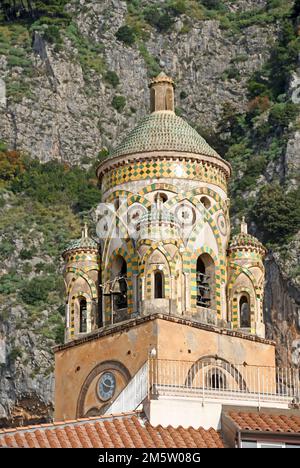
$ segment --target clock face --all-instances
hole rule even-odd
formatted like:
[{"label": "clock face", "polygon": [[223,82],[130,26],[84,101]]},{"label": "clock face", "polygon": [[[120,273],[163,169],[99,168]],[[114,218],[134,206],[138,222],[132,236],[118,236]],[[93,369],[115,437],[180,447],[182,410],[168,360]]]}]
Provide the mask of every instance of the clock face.
[{"label": "clock face", "polygon": [[116,384],[116,380],[114,374],[110,372],[106,372],[101,375],[101,376],[98,382],[98,393],[101,400],[105,401],[110,400],[113,396],[115,392]]}]

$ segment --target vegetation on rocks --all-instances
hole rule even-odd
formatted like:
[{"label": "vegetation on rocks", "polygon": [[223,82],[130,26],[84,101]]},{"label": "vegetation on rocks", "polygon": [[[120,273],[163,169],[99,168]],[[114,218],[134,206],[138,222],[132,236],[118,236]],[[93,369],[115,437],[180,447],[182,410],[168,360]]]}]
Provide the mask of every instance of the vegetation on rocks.
[{"label": "vegetation on rocks", "polygon": [[[100,196],[94,173],[95,165],[88,170],[52,161],[45,164],[14,151],[8,151],[2,142],[0,156],[0,199],[4,203],[0,203],[0,229],[1,233],[0,264],[2,271],[0,294],[4,303],[21,304],[28,312],[28,320],[21,325],[28,329],[32,328],[46,338],[56,342],[62,342],[64,325],[62,306],[64,299],[64,288],[61,273],[61,253],[69,240],[80,235],[80,228],[83,218],[88,218],[88,213],[99,201]],[[45,322],[44,311],[50,308],[52,312]],[[33,322],[29,317],[35,317]]]},{"label": "vegetation on rocks", "polygon": [[298,128],[299,104],[294,103],[287,91],[292,72],[296,69],[300,50],[300,41],[296,19],[297,3],[288,17],[283,16],[278,41],[274,44],[269,59],[260,70],[256,71],[248,81],[248,110],[244,113],[238,113],[231,103],[224,103],[223,112],[216,134],[209,136],[211,142],[219,151],[233,166],[233,176],[231,184],[232,215],[239,218],[243,215],[256,226],[256,233],[266,244],[275,245],[281,245],[287,242],[300,229],[300,219],[299,210],[295,207],[300,196],[299,189],[294,189],[289,186],[289,180],[285,177],[275,173],[268,177],[274,182],[267,186],[262,182],[262,178],[270,166],[280,159],[286,149],[287,142],[292,133]]}]

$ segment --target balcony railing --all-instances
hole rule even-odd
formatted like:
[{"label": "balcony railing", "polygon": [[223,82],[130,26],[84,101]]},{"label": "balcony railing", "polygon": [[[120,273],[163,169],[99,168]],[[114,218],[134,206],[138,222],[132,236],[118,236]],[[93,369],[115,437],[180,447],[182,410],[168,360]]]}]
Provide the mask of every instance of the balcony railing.
[{"label": "balcony railing", "polygon": [[204,400],[211,399],[227,401],[254,401],[260,404],[265,402],[295,404],[299,403],[300,394],[299,373],[299,368],[290,368],[260,367],[243,364],[234,365],[223,360],[212,358],[203,359],[196,362],[151,359],[149,363],[149,396],[176,396],[200,398]]}]

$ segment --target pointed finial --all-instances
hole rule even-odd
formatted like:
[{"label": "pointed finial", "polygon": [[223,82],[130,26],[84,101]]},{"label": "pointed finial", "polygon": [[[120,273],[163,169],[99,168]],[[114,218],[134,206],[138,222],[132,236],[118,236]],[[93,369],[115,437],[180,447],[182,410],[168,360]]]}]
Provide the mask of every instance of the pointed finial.
[{"label": "pointed finial", "polygon": [[245,216],[242,217],[241,228],[241,233],[246,234],[247,234],[248,230],[247,232],[247,224],[245,220]]},{"label": "pointed finial", "polygon": [[150,89],[150,108],[151,112],[162,111],[174,111],[174,81],[163,72],[162,71],[159,75],[152,79],[149,85]]},{"label": "pointed finial", "polygon": [[87,238],[88,236],[88,229],[87,224],[85,221],[84,226],[82,230],[82,238]]}]

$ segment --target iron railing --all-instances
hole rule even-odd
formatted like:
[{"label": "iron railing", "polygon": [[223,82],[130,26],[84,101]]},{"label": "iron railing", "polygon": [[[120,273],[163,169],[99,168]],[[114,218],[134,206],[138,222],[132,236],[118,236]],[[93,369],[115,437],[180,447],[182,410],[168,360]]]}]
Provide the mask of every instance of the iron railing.
[{"label": "iron railing", "polygon": [[299,403],[300,397],[299,368],[278,368],[265,366],[261,367],[242,364],[235,365],[219,359],[207,358],[196,362],[154,359],[149,360],[149,396],[172,396],[199,397],[203,399],[236,400],[255,401],[259,403],[270,402]]},{"label": "iron railing", "polygon": [[191,361],[182,361],[151,358],[141,367],[128,384],[106,410],[106,414],[126,412],[135,410],[144,400],[163,396],[186,397],[200,398],[204,401],[213,401],[225,403],[245,402],[250,405],[254,403],[260,405],[264,403],[300,404],[300,389],[299,368],[285,368],[262,366],[262,367],[243,364],[234,365],[218,358],[206,358],[195,362]]}]

